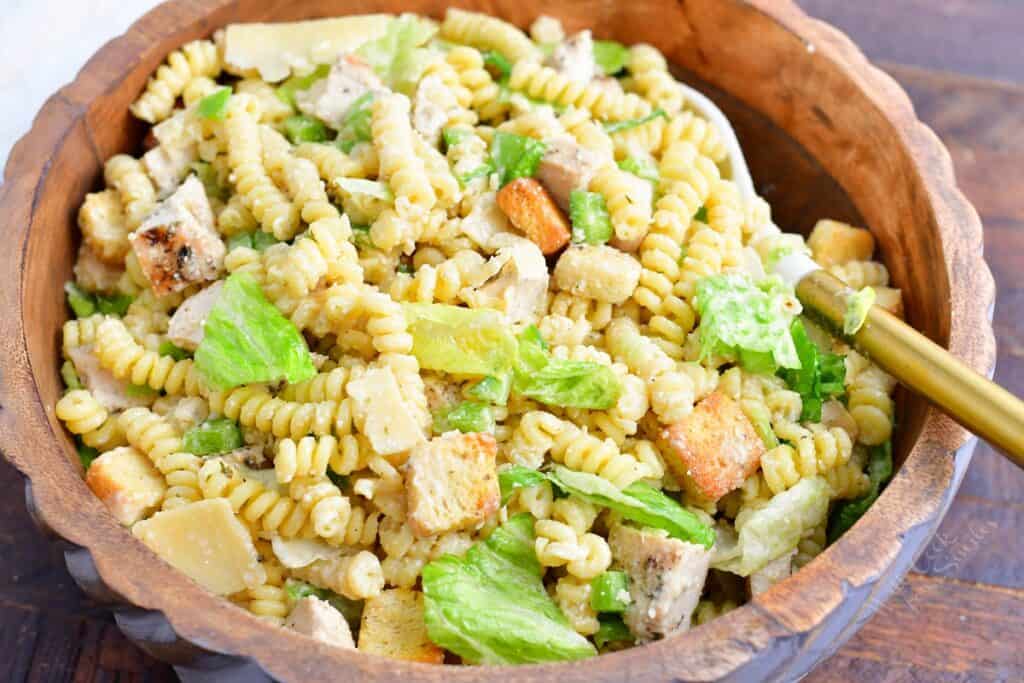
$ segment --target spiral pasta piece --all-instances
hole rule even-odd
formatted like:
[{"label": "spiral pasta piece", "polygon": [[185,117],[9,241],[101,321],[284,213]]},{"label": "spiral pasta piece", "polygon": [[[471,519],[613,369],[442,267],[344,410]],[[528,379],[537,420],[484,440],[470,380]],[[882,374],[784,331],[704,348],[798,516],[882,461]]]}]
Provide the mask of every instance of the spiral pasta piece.
[{"label": "spiral pasta piece", "polygon": [[353,368],[347,367],[337,367],[329,371],[319,373],[311,379],[302,382],[286,385],[279,395],[282,399],[304,403],[330,401],[340,401],[346,397],[345,388],[349,380],[362,369],[361,363]]},{"label": "spiral pasta piece", "polygon": [[470,107],[479,113],[481,120],[489,122],[496,122],[505,116],[510,106],[503,98],[501,89],[484,67],[483,57],[478,50],[467,46],[455,46],[447,53],[446,60],[458,76],[460,84],[471,94]]},{"label": "spiral pasta piece", "polygon": [[590,582],[572,577],[563,577],[556,582],[554,590],[554,599],[574,630],[582,635],[587,636],[597,633],[600,626],[596,611],[591,607],[590,596],[592,589]]},{"label": "spiral pasta piece", "polygon": [[793,423],[783,423],[775,426],[776,435],[794,445],[782,444],[762,456],[761,465],[765,481],[773,493],[778,493],[793,487],[803,478],[824,474],[837,467],[845,465],[850,459],[853,446],[849,436],[844,430],[837,428],[828,429],[821,425],[809,425],[805,428]]},{"label": "spiral pasta piece", "polygon": [[380,177],[388,182],[396,198],[396,206],[401,206],[404,201],[412,209],[424,212],[435,206],[436,198],[433,188],[428,180],[424,161],[415,153],[414,134],[410,121],[410,102],[403,94],[394,94],[376,98],[374,102],[371,129],[380,164]]},{"label": "spiral pasta piece", "polygon": [[312,532],[333,545],[346,546],[366,546],[373,545],[377,538],[380,514],[376,512],[368,513],[364,508],[352,504],[348,496],[343,495],[336,485],[324,479],[302,477],[295,479],[290,486],[289,495],[309,511]]},{"label": "spiral pasta piece", "polygon": [[588,190],[602,194],[605,198],[613,227],[615,238],[624,244],[638,244],[647,233],[652,216],[650,203],[636,192],[634,182],[637,178],[613,165],[608,165],[599,170],[590,183]]},{"label": "spiral pasta piece", "polygon": [[351,600],[364,600],[377,596],[382,592],[385,582],[380,560],[373,553],[363,550],[354,554],[326,560],[318,560],[307,566],[293,570],[294,576],[334,591]]},{"label": "spiral pasta piece", "polygon": [[249,479],[218,458],[208,458],[198,469],[198,487],[203,498],[226,498],[236,514],[256,532],[274,532],[285,538],[313,536],[309,519],[309,510],[282,492],[268,488],[254,479]]},{"label": "spiral pasta piece", "polygon": [[337,439],[329,434],[318,438],[307,436],[297,441],[289,438],[278,441],[274,462],[275,471],[278,482],[284,484],[291,482],[296,476],[317,479],[325,478],[330,459],[337,453]]},{"label": "spiral pasta piece", "polygon": [[533,58],[538,51],[529,37],[516,27],[506,21],[490,15],[472,12],[449,7],[440,28],[440,35],[447,40],[472,46],[484,50],[494,50],[502,54],[510,60],[514,61]]},{"label": "spiral pasta piece", "polygon": [[227,141],[228,159],[237,191],[243,196],[246,206],[260,224],[263,231],[273,234],[279,240],[290,240],[297,233],[300,224],[298,209],[275,185],[264,165],[264,153],[260,125],[254,113],[255,107],[254,101],[247,95],[235,95],[229,100],[223,126]]},{"label": "spiral pasta piece", "polygon": [[858,441],[866,445],[880,445],[889,439],[892,433],[895,404],[889,394],[895,385],[895,380],[879,368],[872,365],[857,374],[847,385],[849,411],[858,426]]},{"label": "spiral pasta piece", "polygon": [[[155,189],[140,161],[124,154],[119,154],[108,160],[104,166],[104,178],[108,185],[116,190],[121,199],[124,211],[125,227],[128,231],[134,230],[155,207],[157,197]],[[108,244],[105,252],[113,256],[111,250],[119,250],[122,255],[126,254],[129,246],[126,232],[123,244]]]},{"label": "spiral pasta piece", "polygon": [[380,546],[384,554],[382,566],[386,584],[401,588],[409,588],[415,585],[424,566],[429,562],[446,554],[462,555],[473,543],[473,538],[462,532],[453,532],[425,538],[417,538],[407,523],[390,518],[382,522],[380,529]]},{"label": "spiral pasta piece", "polygon": [[708,121],[689,111],[683,111],[678,114],[669,118],[667,122],[657,119],[663,126],[661,134],[661,147],[657,152],[663,152],[674,143],[683,140],[690,142],[704,155],[716,163],[722,163],[728,155],[728,149],[719,131]]},{"label": "spiral pasta piece", "polygon": [[246,609],[257,617],[278,625],[282,624],[289,611],[289,599],[284,587],[286,570],[275,560],[260,563],[266,574],[266,579],[262,584],[246,590],[239,597],[244,603]]},{"label": "spiral pasta piece", "polygon": [[78,213],[78,223],[84,241],[92,251],[102,262],[112,265],[121,264],[130,247],[128,236],[131,230],[128,225],[125,217],[123,200],[117,190],[109,189],[101,192],[88,194]]},{"label": "spiral pasta piece", "polygon": [[635,94],[621,92],[590,83],[584,84],[573,81],[551,68],[530,61],[517,61],[514,66],[509,80],[509,88],[522,92],[530,97],[562,106],[588,110],[596,117],[611,121],[618,121],[646,116],[651,110],[651,105]]},{"label": "spiral pasta piece", "polygon": [[256,385],[240,387],[226,391],[212,392],[208,398],[212,412],[228,417],[244,427],[253,427],[280,438],[300,439],[309,434],[320,436],[331,434],[340,437],[352,433],[352,411],[351,400],[347,398],[339,402],[330,401],[311,403],[301,403],[288,401],[272,396],[266,388]]},{"label": "spiral pasta piece", "polygon": [[461,290],[474,282],[477,274],[486,262],[477,251],[465,249],[458,252],[453,256],[436,265],[424,265],[418,268],[414,275],[399,273],[390,284],[390,295],[396,301],[455,303]]},{"label": "spiral pasta piece", "polygon": [[56,404],[55,413],[57,417],[65,423],[70,432],[80,435],[99,429],[107,420],[109,413],[89,391],[81,389],[67,392]]},{"label": "spiral pasta piece", "polygon": [[158,352],[147,350],[136,343],[122,321],[111,318],[102,322],[96,331],[95,351],[101,366],[111,371],[114,376],[139,386],[147,386],[158,391],[163,390],[172,395],[200,396],[205,392],[202,377],[191,359],[176,361],[169,356],[161,356]]},{"label": "spiral pasta piece", "polygon": [[164,476],[168,486],[162,507],[165,511],[202,499],[198,478],[201,460],[194,455],[183,451],[181,439],[173,427],[164,419],[145,408],[138,407],[125,410],[118,418],[128,443],[147,456]]},{"label": "spiral pasta piece", "polygon": [[190,81],[197,77],[214,78],[220,74],[222,67],[218,50],[213,42],[205,40],[198,40],[188,43],[168,56],[165,63],[158,68],[154,76],[149,79],[145,91],[130,107],[131,112],[138,118],[152,124],[157,123],[169,117],[173,110],[176,100],[183,92]]},{"label": "spiral pasta piece", "polygon": [[671,115],[677,114],[683,107],[684,101],[682,90],[677,82],[668,71],[667,62],[657,49],[648,44],[638,44],[630,47],[627,67],[632,77],[632,88],[655,106],[662,109]]}]

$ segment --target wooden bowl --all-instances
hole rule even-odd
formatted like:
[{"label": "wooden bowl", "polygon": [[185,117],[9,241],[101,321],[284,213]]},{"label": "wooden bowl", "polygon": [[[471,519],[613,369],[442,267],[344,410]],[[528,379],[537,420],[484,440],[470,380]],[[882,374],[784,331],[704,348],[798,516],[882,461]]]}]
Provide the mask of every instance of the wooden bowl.
[{"label": "wooden bowl", "polygon": [[[75,80],[52,96],[10,156],[0,201],[7,242],[0,259],[9,284],[2,289],[2,426],[4,454],[29,478],[28,503],[42,525],[74,544],[67,557],[73,574],[91,595],[118,603],[117,620],[145,649],[176,664],[218,670],[219,679],[272,677],[291,681],[387,680],[459,682],[492,677],[570,682],[739,679],[791,680],[805,673],[847,639],[894,588],[932,535],[958,487],[973,445],[968,433],[914,397],[900,397],[899,472],[878,503],[849,533],[801,572],[712,624],[660,642],[583,662],[482,672],[479,668],[415,665],[332,648],[268,625],[202,589],[164,563],[120,526],[84,485],[71,441],[52,413],[61,389],[58,368],[60,327],[67,315],[59,286],[69,277],[75,252],[75,214],[86,192],[100,187],[102,161],[119,151],[139,152],[142,127],[129,116],[127,108],[171,49],[234,21],[286,20],[375,11],[416,11],[440,16],[447,3],[424,0],[397,2],[302,0],[175,0],[153,10],[91,59]],[[599,37],[654,44],[692,80],[706,86],[736,122],[762,193],[773,203],[779,224],[806,230],[819,216],[861,221],[874,231],[896,284],[902,288],[910,321],[982,374],[994,365],[994,343],[988,315],[994,296],[993,280],[983,259],[980,218],[955,187],[950,156],[933,133],[917,120],[907,95],[887,76],[872,66],[842,33],[803,14],[790,0],[659,0],[546,2],[497,0],[459,3],[496,14],[524,26],[541,12],[557,14],[571,30],[590,26]]]}]

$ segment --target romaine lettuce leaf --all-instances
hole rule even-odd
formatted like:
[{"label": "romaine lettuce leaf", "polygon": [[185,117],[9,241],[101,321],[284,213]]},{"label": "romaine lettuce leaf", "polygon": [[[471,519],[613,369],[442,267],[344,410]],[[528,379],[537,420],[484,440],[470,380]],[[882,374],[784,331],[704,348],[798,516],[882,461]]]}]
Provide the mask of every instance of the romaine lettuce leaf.
[{"label": "romaine lettuce leaf", "polygon": [[653,159],[636,156],[632,156],[618,162],[619,168],[648,181],[656,185],[660,180],[660,174],[657,166]]},{"label": "romaine lettuce leaf", "polygon": [[605,131],[609,134],[613,134],[630,130],[650,122],[657,118],[667,118],[667,114],[662,108],[658,108],[649,114],[643,117],[621,121],[609,122],[604,124]]},{"label": "romaine lettuce leaf", "polygon": [[556,464],[548,476],[553,483],[566,492],[598,505],[617,511],[625,518],[649,527],[665,530],[673,537],[710,548],[715,541],[715,532],[694,514],[649,484],[637,482],[621,490],[603,478],[592,474],[572,470]]},{"label": "romaine lettuce leaf", "polygon": [[590,602],[591,608],[598,612],[611,613],[620,613],[625,611],[630,604],[629,589],[629,576],[624,572],[620,571],[608,570],[595,577],[591,582],[591,591]]},{"label": "romaine lettuce leaf", "polygon": [[82,389],[82,385],[76,369],[73,363],[69,359],[62,364],[60,371],[60,375],[67,390],[73,390]]},{"label": "romaine lettuce leaf", "polygon": [[204,455],[227,452],[239,448],[243,445],[243,438],[239,426],[232,420],[228,418],[218,418],[207,420],[186,431],[182,438],[182,446],[185,451],[197,455]]},{"label": "romaine lettuce leaf", "polygon": [[[737,545],[729,554],[711,562],[714,568],[744,576],[749,575],[796,547],[804,533],[823,523],[828,513],[830,487],[823,478],[816,476],[803,479],[793,487],[776,495],[761,509],[742,511],[736,522],[739,531]],[[749,516],[741,517],[745,512],[749,512]]]},{"label": "romaine lettuce leaf", "polygon": [[374,97],[374,92],[367,92],[355,100],[346,112],[341,129],[335,143],[347,155],[357,143],[372,141],[372,104]]},{"label": "romaine lettuce leaf", "polygon": [[537,486],[548,480],[548,476],[542,472],[519,465],[513,465],[504,469],[500,470],[498,474],[502,505],[505,505],[517,489]]},{"label": "romaine lettuce leaf", "polygon": [[275,306],[268,302],[256,281],[250,275],[235,273],[228,277],[218,298],[206,319],[204,337],[194,355],[196,367],[210,388],[216,390],[223,390],[244,384],[286,380],[293,384],[313,377],[316,371],[304,339],[293,324],[280,313]]},{"label": "romaine lettuce leaf", "polygon": [[489,376],[485,377],[472,386],[467,391],[467,396],[471,398],[479,401],[496,405],[506,405],[511,386],[511,375],[507,374],[502,376]]},{"label": "romaine lettuce leaf", "polygon": [[219,120],[223,118],[227,110],[227,106],[231,96],[231,88],[226,86],[220,88],[209,95],[200,100],[197,106],[198,115],[202,118],[210,120]]},{"label": "romaine lettuce leaf", "polygon": [[387,183],[380,181],[375,181],[357,178],[337,178],[334,182],[338,188],[353,195],[358,194],[367,196],[385,201],[391,201],[395,198]]},{"label": "romaine lettuce leaf", "polygon": [[474,309],[442,304],[404,303],[403,307],[413,339],[413,353],[423,368],[464,375],[504,375],[510,371],[516,355],[516,342],[499,312],[487,309]]},{"label": "romaine lettuce leaf", "polygon": [[429,51],[421,46],[428,42],[437,30],[436,25],[410,14],[406,14],[391,20],[384,35],[378,39],[365,43],[357,49],[357,54],[367,61],[386,84],[394,90],[411,95],[428,62],[427,58]]},{"label": "romaine lettuce leaf", "polygon": [[621,388],[617,379],[610,368],[594,362],[552,359],[547,351],[547,345],[536,326],[530,325],[517,337],[517,352],[513,384],[513,391],[548,405],[594,409],[609,409],[618,399]]},{"label": "romaine lettuce leaf", "polygon": [[312,73],[304,76],[292,76],[275,89],[275,94],[280,100],[294,109],[296,107],[295,96],[296,92],[307,90],[316,82],[326,77],[330,71],[330,65],[323,64],[318,66]]},{"label": "romaine lettuce leaf", "polygon": [[770,278],[755,286],[745,274],[714,275],[701,279],[697,284],[696,304],[701,317],[699,332],[702,359],[713,355],[736,359],[751,372],[772,374],[779,368],[800,368],[801,364],[789,329],[793,315],[784,308],[785,288],[777,278]]},{"label": "romaine lettuce leaf", "polygon": [[283,123],[284,130],[287,137],[292,144],[299,144],[309,142],[323,142],[328,140],[327,128],[320,120],[304,115],[294,115],[287,118]]},{"label": "romaine lettuce leaf", "polygon": [[501,186],[521,177],[533,177],[537,170],[539,163],[545,152],[547,146],[542,141],[529,137],[498,131],[494,136],[490,150],[493,167],[498,173]]},{"label": "romaine lettuce leaf", "polygon": [[781,369],[778,374],[787,382],[789,388],[801,394],[802,404],[801,421],[820,422],[823,402],[830,398],[840,396],[845,392],[845,364],[842,356],[830,353],[822,353],[809,337],[800,318],[793,320],[790,331],[794,346],[800,361],[800,367],[795,369]]},{"label": "romaine lettuce leaf", "polygon": [[576,660],[596,655],[594,646],[571,628],[566,618],[545,590],[541,577],[541,568],[534,551],[533,517],[526,512],[512,517],[485,540],[476,544],[462,557],[447,555],[426,565],[422,573],[422,583],[425,600],[425,621],[429,637],[433,642],[458,655],[468,663],[494,665],[551,662]]},{"label": "romaine lettuce leaf", "polygon": [[572,232],[571,236],[574,243],[584,243],[593,245],[606,243],[612,236],[613,228],[604,195],[577,189],[570,192],[570,208],[569,213],[572,226]]},{"label": "romaine lettuce leaf", "polygon": [[887,442],[879,446],[874,447],[870,450],[867,470],[871,486],[868,492],[853,501],[844,501],[835,506],[830,515],[827,532],[828,544],[833,543],[855,523],[864,514],[877,499],[893,474],[893,460],[891,442]]},{"label": "romaine lettuce leaf", "polygon": [[593,635],[593,640],[598,649],[604,649],[609,643],[632,643],[634,638],[620,616],[616,614],[601,614],[599,617],[599,630]]},{"label": "romaine lettuce leaf", "polygon": [[512,63],[502,54],[496,51],[488,50],[483,53],[484,63],[499,84],[506,84],[511,75],[512,69]]},{"label": "romaine lettuce leaf", "polygon": [[442,434],[453,430],[457,430],[464,433],[481,432],[493,432],[495,428],[495,420],[488,405],[472,401],[466,401],[456,405],[439,409],[433,413],[433,429],[435,433]]},{"label": "romaine lettuce leaf", "polygon": [[606,76],[614,76],[625,68],[629,60],[629,49],[624,45],[618,42],[609,40],[593,40],[593,59]]}]

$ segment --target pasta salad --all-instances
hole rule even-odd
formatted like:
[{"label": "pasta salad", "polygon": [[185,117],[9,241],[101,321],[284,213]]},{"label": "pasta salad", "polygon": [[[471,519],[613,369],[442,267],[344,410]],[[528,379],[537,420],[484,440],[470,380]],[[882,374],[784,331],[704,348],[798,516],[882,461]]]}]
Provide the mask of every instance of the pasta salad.
[{"label": "pasta salad", "polygon": [[676,80],[657,48],[597,39],[587,30],[567,36],[557,18],[539,16],[527,32],[491,16],[451,8],[440,22],[416,15],[364,15],[286,24],[238,24],[171,53],[130,110],[149,127],[142,156],[115,155],[104,166],[105,189],[87,195],[77,217],[83,239],[66,295],[74,317],[63,326],[64,392],[55,413],[75,436],[89,487],[137,539],[200,585],[266,620],[333,645],[425,663],[512,664],[574,660],[680,633],[726,613],[801,568],[864,513],[892,475],[893,378],[810,320],[775,266],[788,255],[804,254],[899,315],[902,304],[868,230],[822,219],[808,238],[779,230],[755,188],[729,122],[707,98]]}]

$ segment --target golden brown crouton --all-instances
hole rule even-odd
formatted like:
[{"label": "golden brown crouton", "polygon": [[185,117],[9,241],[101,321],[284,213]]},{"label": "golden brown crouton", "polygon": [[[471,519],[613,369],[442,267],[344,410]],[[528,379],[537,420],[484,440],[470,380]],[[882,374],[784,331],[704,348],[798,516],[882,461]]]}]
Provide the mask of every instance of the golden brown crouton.
[{"label": "golden brown crouton", "polygon": [[466,433],[451,432],[418,446],[412,452],[406,465],[405,481],[407,489],[410,527],[417,536],[425,537],[478,525],[498,509],[500,500],[495,459],[497,447],[492,435],[484,433]]},{"label": "golden brown crouton", "polygon": [[568,221],[544,187],[537,180],[530,178],[519,178],[509,183],[498,192],[498,203],[513,225],[520,230],[547,255],[556,252],[570,241],[570,227]]},{"label": "golden brown crouton", "polygon": [[424,622],[423,593],[409,589],[392,589],[366,600],[361,619],[357,649],[364,652],[405,660],[439,664],[443,662],[443,650],[429,640]]},{"label": "golden brown crouton", "polygon": [[870,260],[875,247],[873,235],[867,230],[836,221],[824,219],[817,222],[808,240],[815,261],[823,267],[827,268],[833,265],[846,263],[850,261],[865,261]]},{"label": "golden brown crouton", "polygon": [[698,403],[691,414],[665,430],[664,435],[671,448],[667,462],[676,474],[705,498],[715,500],[741,485],[746,478],[755,472],[765,451],[763,443],[738,403],[722,393],[714,392]]},{"label": "golden brown crouton", "polygon": [[166,489],[164,478],[147,457],[132,447],[118,447],[101,455],[93,461],[86,474],[86,483],[98,498],[102,501],[121,524],[129,526],[142,519],[157,508],[164,496]]}]

